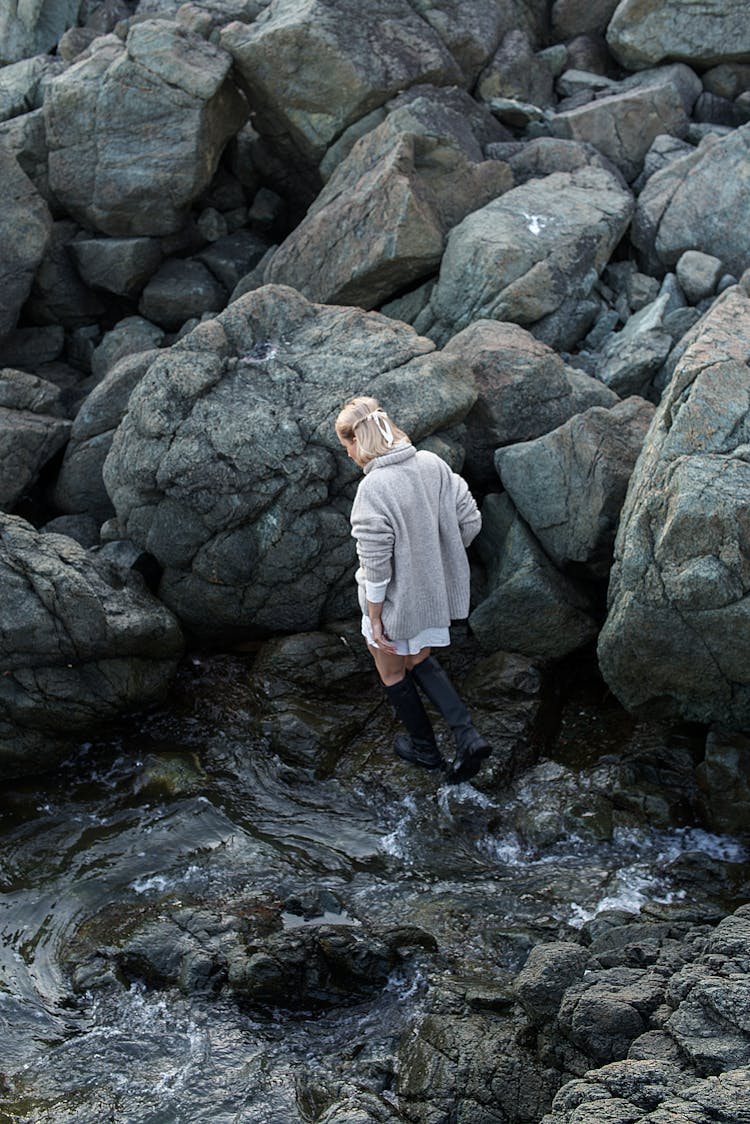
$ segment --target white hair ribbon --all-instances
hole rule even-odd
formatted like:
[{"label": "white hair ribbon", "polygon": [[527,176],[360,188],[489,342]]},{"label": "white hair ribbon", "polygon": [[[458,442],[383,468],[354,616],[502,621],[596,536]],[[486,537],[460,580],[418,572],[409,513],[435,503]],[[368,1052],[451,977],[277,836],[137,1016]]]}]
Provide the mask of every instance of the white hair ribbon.
[{"label": "white hair ribbon", "polygon": [[394,436],[386,413],[381,409],[376,409],[365,416],[362,421],[372,419],[375,423],[386,443],[390,448],[394,443]]}]

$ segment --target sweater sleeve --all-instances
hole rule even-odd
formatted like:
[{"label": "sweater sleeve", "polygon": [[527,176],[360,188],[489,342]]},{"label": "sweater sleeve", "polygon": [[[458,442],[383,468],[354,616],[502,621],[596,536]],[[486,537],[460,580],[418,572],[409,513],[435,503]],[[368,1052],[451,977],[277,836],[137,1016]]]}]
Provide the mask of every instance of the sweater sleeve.
[{"label": "sweater sleeve", "polygon": [[377,583],[390,581],[392,575],[392,561],[394,541],[394,534],[392,526],[385,513],[371,502],[364,489],[360,488],[353,506],[351,516],[352,534],[356,541],[356,545],[361,567],[368,582]]},{"label": "sweater sleeve", "polygon": [[456,496],[456,511],[461,537],[464,547],[468,547],[480,531],[482,523],[481,515],[474,499],[464,479],[453,472],[453,480]]}]

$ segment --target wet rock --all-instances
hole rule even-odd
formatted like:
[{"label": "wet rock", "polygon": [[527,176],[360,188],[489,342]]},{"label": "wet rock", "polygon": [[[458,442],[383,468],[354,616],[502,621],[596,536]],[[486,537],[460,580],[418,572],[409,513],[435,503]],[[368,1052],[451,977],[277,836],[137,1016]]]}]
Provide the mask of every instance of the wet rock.
[{"label": "wet rock", "polygon": [[87,285],[107,291],[123,297],[133,298],[137,296],[150,277],[155,273],[162,261],[162,254],[157,240],[148,238],[89,238],[83,237],[70,242],[69,249],[80,275]]},{"label": "wet rock", "polygon": [[707,735],[705,757],[696,770],[703,794],[704,810],[708,824],[716,831],[731,834],[743,834],[750,814],[750,740],[745,734],[714,727]]},{"label": "wet rock", "polygon": [[634,396],[610,408],[592,407],[541,438],[497,450],[495,462],[505,489],[550,558],[561,568],[573,562],[588,564],[594,577],[607,575],[620,511],[630,477],[654,412],[654,406]]},{"label": "wet rock", "polygon": [[38,378],[15,370],[3,369],[0,373],[0,479],[0,510],[11,511],[37,478],[44,465],[66,444],[72,424],[66,417],[61,397],[54,386]]},{"label": "wet rock", "polygon": [[0,220],[0,340],[15,327],[20,310],[29,293],[34,275],[45,254],[52,232],[52,219],[46,204],[30,180],[21,169],[15,158],[8,152],[0,151],[0,178],[4,186],[4,203]]},{"label": "wet rock", "polygon": [[595,380],[566,367],[561,357],[518,325],[480,319],[452,338],[445,348],[445,354],[455,356],[473,377],[478,391],[477,402],[467,417],[466,469],[470,477],[485,486],[492,486],[497,479],[494,463],[494,451],[499,447],[533,439],[556,428],[575,414],[589,406],[614,404],[617,400],[614,394]]},{"label": "wet rock", "polygon": [[555,942],[537,945],[531,950],[528,960],[514,982],[514,989],[524,1011],[532,1024],[542,1026],[556,1015],[565,991],[577,980],[581,978],[591,955],[580,945],[567,942]]},{"label": "wet rock", "polygon": [[665,67],[664,75],[656,71],[649,80],[596,99],[583,106],[559,113],[549,122],[553,135],[590,143],[618,168],[629,183],[642,171],[643,162],[653,140],[662,133],[684,138],[687,132],[689,111],[700,90],[700,81],[687,68],[683,68],[694,80],[695,86],[685,106],[681,78]]},{"label": "wet rock", "polygon": [[49,149],[50,187],[69,214],[85,226],[113,236],[164,235],[180,230],[190,206],[210,181],[226,141],[242,125],[247,112],[244,101],[228,76],[232,61],[225,52],[164,19],[133,23],[125,43],[112,34],[95,40],[88,53],[48,86],[44,110]]},{"label": "wet rock", "polygon": [[144,590],[140,582],[105,564],[97,565],[77,543],[62,536],[38,533],[22,519],[7,515],[0,518],[0,594],[3,628],[0,638],[0,656],[6,673],[0,680],[0,768],[5,776],[32,774],[60,757],[61,745],[121,713],[161,700],[172,678],[182,650],[182,638],[174,617]]},{"label": "wet rock", "polygon": [[146,319],[169,331],[177,330],[187,321],[195,317],[199,318],[205,313],[219,312],[226,304],[227,292],[205,265],[199,260],[170,259],[164,263],[145,286],[139,304],[139,310]]},{"label": "wet rock", "polygon": [[324,620],[342,617],[342,592],[350,604],[354,556],[348,517],[355,471],[345,463],[333,427],[335,416],[357,383],[377,395],[415,439],[461,420],[474,401],[475,391],[455,357],[434,352],[433,345],[403,324],[358,310],[312,305],[290,288],[266,286],[234,301],[219,318],[205,322],[158,358],[131,396],[128,413],[117,432],[105,466],[105,481],[125,536],[154,555],[165,569],[159,593],[191,627],[209,636],[310,630]]},{"label": "wet rock", "polygon": [[158,354],[153,349],[123,357],[113,366],[82,403],[73,423],[68,444],[53,492],[54,503],[61,511],[69,513],[86,513],[95,517],[100,524],[114,514],[114,509],[104,486],[102,471],[116,429],[125,413],[130,395]]},{"label": "wet rock", "polygon": [[618,533],[609,596],[609,614],[599,641],[599,659],[604,677],[626,707],[637,710],[651,709],[743,729],[750,720],[750,690],[742,658],[747,581],[743,527],[749,480],[744,451],[748,443],[746,428],[749,381],[747,351],[750,334],[750,302],[740,286],[727,290],[685,338],[685,346],[654,419],[647,442],[633,474]]},{"label": "wet rock", "polygon": [[[313,768],[320,774],[330,773],[339,757],[374,717],[374,712],[382,706],[382,695],[374,687],[371,662],[357,622],[353,625],[342,625],[327,632],[313,632],[275,639],[265,643],[252,669],[250,687],[261,729],[267,734],[271,748],[286,762]],[[324,694],[325,706],[320,704]]]},{"label": "wet rock", "polygon": [[699,8],[686,7],[677,0],[622,0],[608,26],[606,36],[610,51],[621,64],[631,70],[640,70],[671,58],[704,67],[735,60],[750,52],[750,33],[742,0],[712,0]]},{"label": "wet rock", "polygon": [[53,49],[65,30],[77,23],[81,0],[63,0],[51,6],[36,0],[33,4],[23,6],[19,12],[17,3],[6,7],[0,14],[0,64],[12,63],[22,59],[43,54]]},{"label": "wet rock", "polygon": [[725,273],[723,263],[716,257],[696,251],[689,250],[682,254],[676,264],[675,270],[677,279],[684,294],[690,304],[695,304],[714,293],[721,277]]},{"label": "wet rock", "polygon": [[585,645],[596,635],[597,629],[588,600],[580,590],[554,568],[506,495],[487,497],[482,509],[483,527],[476,545],[488,574],[486,594],[468,618],[470,626],[483,648],[490,651],[500,649],[515,651],[540,659],[558,658]]},{"label": "wet rock", "polygon": [[510,321],[530,329],[536,337],[554,347],[570,347],[584,334],[596,311],[589,301],[592,287],[630,221],[632,197],[612,174],[593,166],[570,173],[556,173],[514,189],[465,218],[449,235],[437,283],[428,307],[414,326],[441,344],[472,322],[481,318]]},{"label": "wet rock", "polygon": [[[747,161],[750,142],[750,125],[746,125],[724,137],[709,137],[690,153],[673,161],[651,176],[639,196],[633,221],[632,240],[641,255],[646,272],[659,274],[676,263],[685,251],[694,250],[717,257],[722,261],[725,269],[740,277],[749,254],[745,218],[747,201],[740,186],[742,173]],[[723,216],[733,214],[735,222],[727,223]]]},{"label": "wet rock", "polygon": [[280,246],[266,272],[265,281],[292,285],[312,300],[356,304],[369,309],[435,270],[440,261],[446,233],[469,213],[513,186],[509,168],[495,160],[485,161],[474,133],[453,109],[425,96],[391,112],[383,123],[360,139],[338,166],[302,222]]}]

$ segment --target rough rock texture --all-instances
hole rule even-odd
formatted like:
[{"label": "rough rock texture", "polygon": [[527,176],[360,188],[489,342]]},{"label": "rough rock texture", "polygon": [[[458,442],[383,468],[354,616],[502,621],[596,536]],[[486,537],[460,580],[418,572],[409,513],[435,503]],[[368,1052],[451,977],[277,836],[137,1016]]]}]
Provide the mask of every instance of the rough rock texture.
[{"label": "rough rock texture", "polygon": [[28,0],[10,0],[0,11],[0,65],[45,53],[54,48],[63,33],[77,22],[82,0]]},{"label": "rough rock texture", "polygon": [[444,349],[445,354],[455,356],[472,375],[478,390],[477,402],[467,417],[466,469],[473,480],[489,487],[497,483],[493,452],[499,447],[533,439],[556,428],[575,414],[594,405],[610,406],[617,401],[616,395],[597,381],[567,367],[559,355],[518,325],[490,320],[478,320],[451,339]]},{"label": "rough rock texture", "polygon": [[652,175],[639,196],[633,221],[632,240],[642,256],[647,272],[657,272],[674,265],[685,251],[698,250],[719,258],[729,272],[739,277],[746,266],[750,256],[750,228],[745,220],[747,213],[747,171],[750,142],[750,125],[746,125],[726,136],[706,138],[697,149],[674,161]]},{"label": "rough rock texture", "polygon": [[48,86],[44,109],[49,151],[50,186],[68,213],[87,226],[104,233],[118,236],[171,234],[182,226],[190,205],[210,181],[226,141],[241,127],[248,109],[228,75],[232,61],[225,52],[168,21],[152,20],[133,25],[124,44],[115,36],[102,36],[92,44],[91,51]]},{"label": "rough rock texture", "polygon": [[[266,9],[253,24],[230,23],[221,33],[220,45],[232,55],[246,85],[250,101],[256,112],[256,129],[272,138],[275,147],[292,165],[301,163],[308,169],[320,162],[328,147],[345,128],[404,89],[422,82],[438,85],[461,84],[461,70],[438,34],[420,17],[406,0],[381,0],[375,5],[344,0],[312,0],[300,6],[295,0],[281,0]],[[316,57],[315,68],[300,66],[300,57]]]},{"label": "rough rock texture", "polygon": [[484,161],[481,148],[465,119],[449,107],[424,97],[390,113],[383,123],[360,139],[334,172],[306,216],[275,254],[266,273],[266,281],[292,285],[312,300],[356,304],[368,309],[438,268],[446,233],[463,218],[513,186],[511,169],[498,161]]},{"label": "rough rock texture", "polygon": [[162,253],[157,240],[148,238],[83,238],[71,242],[69,249],[81,277],[88,285],[122,296],[131,298],[137,295],[151,276],[155,273],[162,261]]},{"label": "rough rock texture", "polygon": [[564,567],[572,562],[587,564],[594,576],[607,576],[616,527],[629,480],[654,412],[654,406],[634,396],[608,409],[594,407],[577,415],[554,431],[535,440],[500,449],[496,454],[496,465],[504,487],[550,558],[559,566]]},{"label": "rough rock texture", "polygon": [[188,320],[199,317],[205,313],[215,313],[223,308],[227,300],[227,292],[203,263],[195,260],[168,259],[145,285],[139,304],[139,310],[144,317],[167,330],[178,330]]},{"label": "rough rock texture", "polygon": [[735,60],[746,61],[750,51],[750,27],[747,20],[747,10],[743,0],[707,0],[699,5],[685,4],[678,0],[621,0],[607,28],[607,43],[615,58],[624,66],[632,70],[643,69],[667,59],[682,61],[704,67]]},{"label": "rough rock texture", "polygon": [[664,325],[665,314],[670,302],[669,293],[664,293],[628,318],[622,330],[611,335],[605,342],[597,356],[596,377],[621,396],[646,393],[651,382],[669,356],[673,344],[672,336]]},{"label": "rough rock texture", "polygon": [[472,321],[482,318],[512,321],[530,329],[536,337],[555,347],[572,346],[594,315],[587,301],[594,283],[626,229],[632,212],[632,197],[614,175],[593,166],[570,173],[557,173],[516,188],[467,217],[449,235],[437,283],[427,309],[414,324],[441,345]]},{"label": "rough rock texture", "polygon": [[79,544],[63,536],[37,533],[26,521],[12,516],[0,516],[0,663],[6,673],[0,678],[0,770],[4,776],[21,775],[50,765],[66,749],[69,738],[89,733],[98,723],[162,698],[174,673],[183,646],[180,631],[172,614],[124,572],[93,560]]},{"label": "rough rock texture", "polygon": [[54,502],[61,511],[68,513],[89,513],[102,522],[114,514],[114,509],[105,489],[102,477],[102,469],[111,445],[114,433],[126,410],[130,394],[159,353],[151,349],[121,358],[104,377],[81,404],[70,432],[70,438],[55,485]]},{"label": "rough rock texture", "polygon": [[131,397],[128,414],[116,433],[103,475],[125,537],[154,554],[165,569],[159,594],[192,629],[214,636],[310,629],[334,609],[336,587],[349,589],[355,560],[347,516],[356,471],[346,463],[332,426],[345,398],[367,387],[416,438],[461,420],[473,403],[477,392],[454,357],[434,352],[433,345],[405,325],[353,309],[312,305],[290,288],[266,286],[238,299],[217,319],[205,322],[155,361]]},{"label": "rough rock texture", "polygon": [[599,660],[606,681],[629,709],[660,709],[696,720],[743,728],[750,724],[750,677],[744,655],[747,635],[748,545],[746,540],[750,489],[748,406],[750,399],[750,299],[740,286],[728,289],[687,336],[683,352],[658,409],[631,482],[621,520],[610,587],[609,615],[599,640]]},{"label": "rough rock texture", "polygon": [[35,272],[43,258],[52,233],[52,219],[46,204],[12,154],[0,149],[0,175],[4,194],[2,211],[0,215],[0,340],[15,326],[19,311],[29,293]]},{"label": "rough rock texture", "polygon": [[33,375],[10,369],[0,369],[0,510],[10,511],[36,479],[40,470],[66,443],[71,427],[61,395],[57,387]]},{"label": "rough rock texture", "polygon": [[681,89],[670,70],[661,75],[657,70],[649,82],[598,98],[582,106],[559,113],[551,120],[550,127],[555,136],[591,143],[620,170],[629,183],[642,171],[644,158],[656,136],[666,134],[682,138],[687,134],[689,111],[701,88],[699,79],[693,75],[696,88],[686,108]]},{"label": "rough rock texture", "polygon": [[588,599],[575,585],[556,570],[516,511],[507,495],[489,495],[482,508],[483,526],[476,546],[488,573],[486,594],[468,618],[470,627],[484,649],[516,651],[540,659],[558,658],[583,646],[596,636],[597,628]]},{"label": "rough rock texture", "polygon": [[745,734],[714,726],[707,735],[704,759],[696,769],[703,796],[703,811],[707,822],[712,829],[739,835],[744,834],[750,815],[750,738]]}]

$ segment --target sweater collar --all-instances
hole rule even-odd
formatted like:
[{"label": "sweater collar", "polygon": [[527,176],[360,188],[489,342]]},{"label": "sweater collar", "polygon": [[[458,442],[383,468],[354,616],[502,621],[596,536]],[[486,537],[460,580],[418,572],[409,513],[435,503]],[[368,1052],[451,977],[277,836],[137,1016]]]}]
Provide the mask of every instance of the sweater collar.
[{"label": "sweater collar", "polygon": [[362,470],[366,474],[376,468],[383,467],[388,465],[400,463],[413,457],[416,453],[415,447],[411,444],[403,445],[403,444],[393,449],[392,451],[381,455],[368,462]]}]

